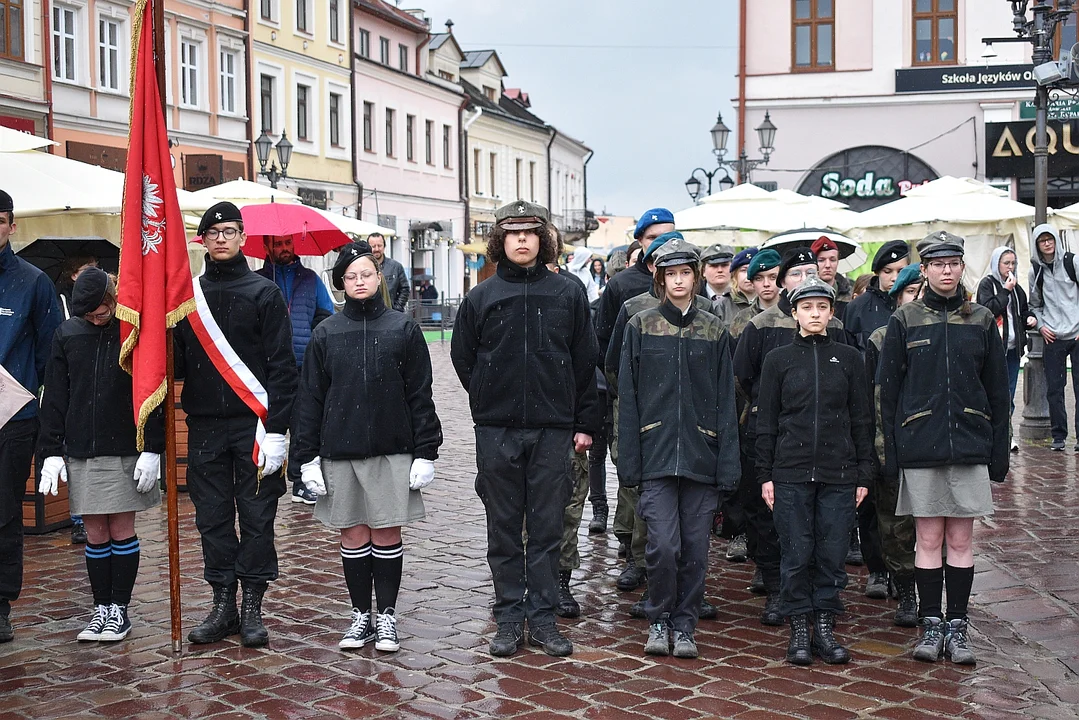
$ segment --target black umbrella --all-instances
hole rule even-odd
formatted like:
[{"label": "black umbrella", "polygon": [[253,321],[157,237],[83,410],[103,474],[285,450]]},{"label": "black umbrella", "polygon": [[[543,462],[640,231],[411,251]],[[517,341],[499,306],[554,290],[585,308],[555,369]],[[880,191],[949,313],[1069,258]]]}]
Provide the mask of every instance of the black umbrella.
[{"label": "black umbrella", "polygon": [[103,238],[97,237],[43,237],[31,243],[17,253],[18,256],[45,272],[55,285],[60,278],[64,264],[70,258],[91,256],[97,259],[99,267],[107,272],[114,273],[118,272],[119,260],[119,248]]}]

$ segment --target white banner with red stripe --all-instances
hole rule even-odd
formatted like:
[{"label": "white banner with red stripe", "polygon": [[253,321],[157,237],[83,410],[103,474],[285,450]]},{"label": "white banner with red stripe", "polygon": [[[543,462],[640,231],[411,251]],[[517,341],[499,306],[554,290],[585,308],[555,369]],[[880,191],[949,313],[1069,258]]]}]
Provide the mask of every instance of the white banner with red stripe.
[{"label": "white banner with red stripe", "polygon": [[232,347],[211,312],[202,289],[200,277],[194,279],[193,286],[196,311],[187,316],[192,328],[210,360],[229,386],[237,395],[257,416],[257,421],[252,461],[258,466],[260,448],[266,436],[265,422],[268,416],[268,393],[252,372]]}]

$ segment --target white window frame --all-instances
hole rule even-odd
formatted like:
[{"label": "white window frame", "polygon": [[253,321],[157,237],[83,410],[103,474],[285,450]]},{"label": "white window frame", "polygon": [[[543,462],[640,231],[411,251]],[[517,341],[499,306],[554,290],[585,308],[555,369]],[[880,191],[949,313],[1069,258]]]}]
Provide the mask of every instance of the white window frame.
[{"label": "white window frame", "polygon": [[[122,61],[124,54],[121,39],[124,35],[124,23],[118,19],[98,12],[97,21],[97,88],[103,92],[114,93],[119,93],[123,85]],[[111,39],[114,44],[109,43],[110,39],[107,34],[102,32],[108,24],[115,27],[115,37]],[[107,74],[115,78],[115,85],[105,84],[102,75]]]},{"label": "white window frame", "polygon": [[[203,43],[193,37],[181,35],[179,40],[180,54],[179,70],[180,74],[179,93],[179,107],[189,109],[202,109],[202,91],[204,83],[204,78],[202,57],[203,53]],[[194,80],[193,97],[191,90],[186,87]]]},{"label": "white window frame", "polygon": [[371,35],[369,30],[362,28],[357,28],[357,53],[364,58],[370,60],[371,50]]},{"label": "white window frame", "polygon": [[379,36],[380,46],[380,51],[379,60],[380,64],[390,67],[391,65],[391,49],[392,47],[390,39],[384,36]]},{"label": "white window frame", "polygon": [[[80,78],[80,70],[81,40],[79,32],[80,23],[84,8],[71,3],[56,3],[51,6],[53,16],[50,20],[52,69],[53,79],[60,82],[71,83],[78,83]],[[56,21],[57,13],[70,13],[71,27],[61,30]],[[66,74],[61,75],[56,72],[58,64],[66,70],[67,60],[70,53],[71,77]],[[24,14],[30,8],[24,8]],[[58,39],[62,41],[58,46]],[[57,52],[59,46],[61,52]]]},{"label": "white window frame", "polygon": [[[229,115],[237,115],[239,106],[238,101],[241,87],[240,82],[241,73],[238,68],[241,64],[239,52],[226,46],[220,46],[218,52],[218,113]],[[226,95],[226,90],[231,92],[231,107]],[[231,59],[231,68],[228,64]]]},{"label": "white window frame", "polygon": [[[265,75],[274,78],[273,119],[278,119],[278,125],[267,127],[268,134],[275,138],[279,137],[282,129],[286,129],[288,119],[285,115],[285,71],[283,66],[258,60],[253,76],[256,80],[257,86],[255,93],[258,114],[255,130],[259,135],[266,126],[262,114],[261,87],[261,76]],[[296,143],[291,137],[293,133],[289,131],[290,141]]]},{"label": "white window frame", "polygon": [[[327,80],[325,90],[324,97],[326,105],[326,116],[325,131],[327,140],[325,144],[325,154],[327,158],[346,160],[351,160],[351,145],[353,141],[351,121],[350,99],[350,89],[348,85],[336,83]],[[329,127],[330,120],[329,105],[331,93],[340,96],[339,113],[339,144],[335,146],[330,144],[329,140],[330,136]],[[359,121],[362,123],[362,116]]]},{"label": "white window frame", "polygon": [[[290,85],[290,94],[286,122],[290,126],[288,135],[294,146],[294,152],[309,155],[320,155],[321,122],[319,108],[322,89],[317,76],[300,72],[292,71]],[[300,139],[298,133],[296,109],[297,103],[297,85],[305,85],[308,89],[308,107],[307,120],[308,138]]]},{"label": "white window frame", "polygon": [[[315,21],[313,5],[313,0],[295,0],[295,7],[293,15],[295,34],[305,37],[313,37]],[[304,29],[300,27],[300,8],[303,7],[307,25]]]},{"label": "white window frame", "polygon": [[[342,11],[342,6],[350,7],[350,0],[327,0],[327,28],[326,33],[327,43],[335,47],[342,48],[346,47],[347,40],[344,36],[348,34],[348,24],[346,21],[347,16]],[[337,40],[333,40],[331,36],[331,29],[333,21],[336,16],[337,24]],[[336,14],[334,11],[333,4],[336,3]]]},{"label": "white window frame", "polygon": [[[217,32],[217,86],[216,109],[218,114],[229,117],[246,118],[249,112],[247,105],[247,84],[250,80],[248,74],[245,42],[243,38],[226,34],[219,28]],[[231,111],[226,109],[222,101],[222,92],[224,85],[224,75],[223,54],[230,54],[234,56],[234,107]]]},{"label": "white window frame", "polygon": [[251,10],[253,17],[261,24],[271,26],[276,28],[280,26],[280,0],[269,0],[271,16],[268,18],[264,18],[261,13],[262,7],[262,0],[258,0],[258,7]]},{"label": "white window frame", "polygon": [[[299,141],[309,142],[313,131],[311,124],[312,110],[312,105],[315,99],[311,87],[305,83],[299,82],[294,87],[294,99],[293,106],[296,111],[295,116],[295,138]],[[302,112],[300,103],[301,95],[305,95]],[[301,125],[304,130],[301,132]]]}]

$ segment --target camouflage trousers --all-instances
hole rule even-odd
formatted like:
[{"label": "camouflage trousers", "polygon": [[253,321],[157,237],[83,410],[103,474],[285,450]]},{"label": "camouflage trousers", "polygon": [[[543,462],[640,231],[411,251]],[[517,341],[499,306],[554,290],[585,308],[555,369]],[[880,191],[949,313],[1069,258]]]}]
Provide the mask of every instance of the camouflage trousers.
[{"label": "camouflage trousers", "polygon": [[915,555],[915,524],[913,516],[896,516],[895,512],[898,496],[899,482],[891,483],[878,480],[875,487],[877,517],[884,560],[889,572],[895,575],[913,576]]},{"label": "camouflage trousers", "polygon": [[[643,520],[637,512],[637,506],[639,498],[639,486],[627,487],[620,484],[617,497],[612,529],[619,542],[626,544],[632,556],[643,562],[647,536],[647,528]],[[618,415],[618,402],[616,397],[612,405],[613,427],[610,440],[611,458],[617,469]]]},{"label": "camouflage trousers", "polygon": [[573,478],[573,493],[569,503],[565,509],[563,531],[560,550],[559,571],[570,571],[580,566],[580,557],[578,549],[578,532],[582,519],[584,506],[589,492],[588,458],[586,453],[577,453],[571,450],[571,463]]}]

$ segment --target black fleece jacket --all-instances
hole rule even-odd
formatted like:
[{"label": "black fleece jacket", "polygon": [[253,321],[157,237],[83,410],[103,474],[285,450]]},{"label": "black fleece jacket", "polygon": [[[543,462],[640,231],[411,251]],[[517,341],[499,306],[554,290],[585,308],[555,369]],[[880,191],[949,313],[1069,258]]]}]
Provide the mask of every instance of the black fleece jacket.
[{"label": "black fleece jacket", "polygon": [[[267,432],[284,434],[289,427],[297,381],[297,369],[292,347],[291,323],[283,296],[274,282],[250,270],[241,252],[229,261],[216,262],[206,257],[206,273],[194,282],[200,282],[212,315],[232,347],[267,391],[269,401],[268,418],[265,424]],[[225,381],[204,351],[186,318],[178,324],[175,339],[176,377],[185,379],[181,404],[188,417],[212,419],[251,416],[253,431],[255,415]]]},{"label": "black fleece jacket", "polygon": [[[595,318],[595,327],[599,348],[597,364],[601,370],[605,370],[606,355],[613,336],[616,343],[621,344],[623,338],[614,331],[621,308],[626,301],[643,293],[649,292],[653,283],[653,276],[641,257],[637,262],[618,273],[609,280],[606,288],[600,297],[599,311]],[[617,372],[617,368],[612,368],[610,372]]]},{"label": "black fleece jacket", "polygon": [[[61,323],[53,337],[50,354],[45,373],[45,387],[39,412],[40,426],[38,449],[40,457],[63,456],[82,458],[137,455],[131,376],[119,367],[120,344],[119,321],[114,318],[107,325],[99,327],[81,317],[74,317]],[[149,417],[145,428],[144,449],[149,452],[164,452],[164,428],[160,406]]]},{"label": "black fleece jacket", "polygon": [[798,334],[790,344],[770,352],[765,359],[761,377],[757,424],[756,453],[759,482],[816,482],[871,487],[872,469],[872,420],[864,373],[864,361],[857,349],[837,343],[827,335],[802,336]]},{"label": "black fleece jacket", "polygon": [[859,349],[864,351],[867,346],[869,335],[878,328],[887,325],[889,318],[895,309],[895,299],[879,288],[879,277],[873,277],[865,292],[860,296],[849,303],[844,311],[843,322],[848,332],[853,335]]},{"label": "black fleece jacket", "polygon": [[419,326],[402,313],[387,309],[380,295],[363,301],[346,298],[344,309],[316,326],[307,349],[293,415],[290,463],[303,464],[319,456],[330,459],[358,459],[397,454],[410,454],[418,458],[436,460],[443,437],[432,396],[432,368],[428,348]]},{"label": "black fleece jacket", "polygon": [[598,351],[587,299],[583,291],[571,280],[539,263],[527,269],[502,259],[495,274],[472,289],[462,303],[455,320],[451,342],[451,359],[462,385],[468,392],[473,421],[478,425],[519,428],[557,428],[595,435],[600,429],[604,418],[596,390],[595,361]]},{"label": "black fleece jacket", "polygon": [[877,371],[884,441],[883,480],[895,481],[900,469],[979,464],[988,464],[990,480],[1003,481],[1009,469],[1008,429],[1010,404],[1004,349],[991,312],[978,304],[966,304],[962,292],[947,299],[927,288],[924,298],[899,307],[889,322]]}]

